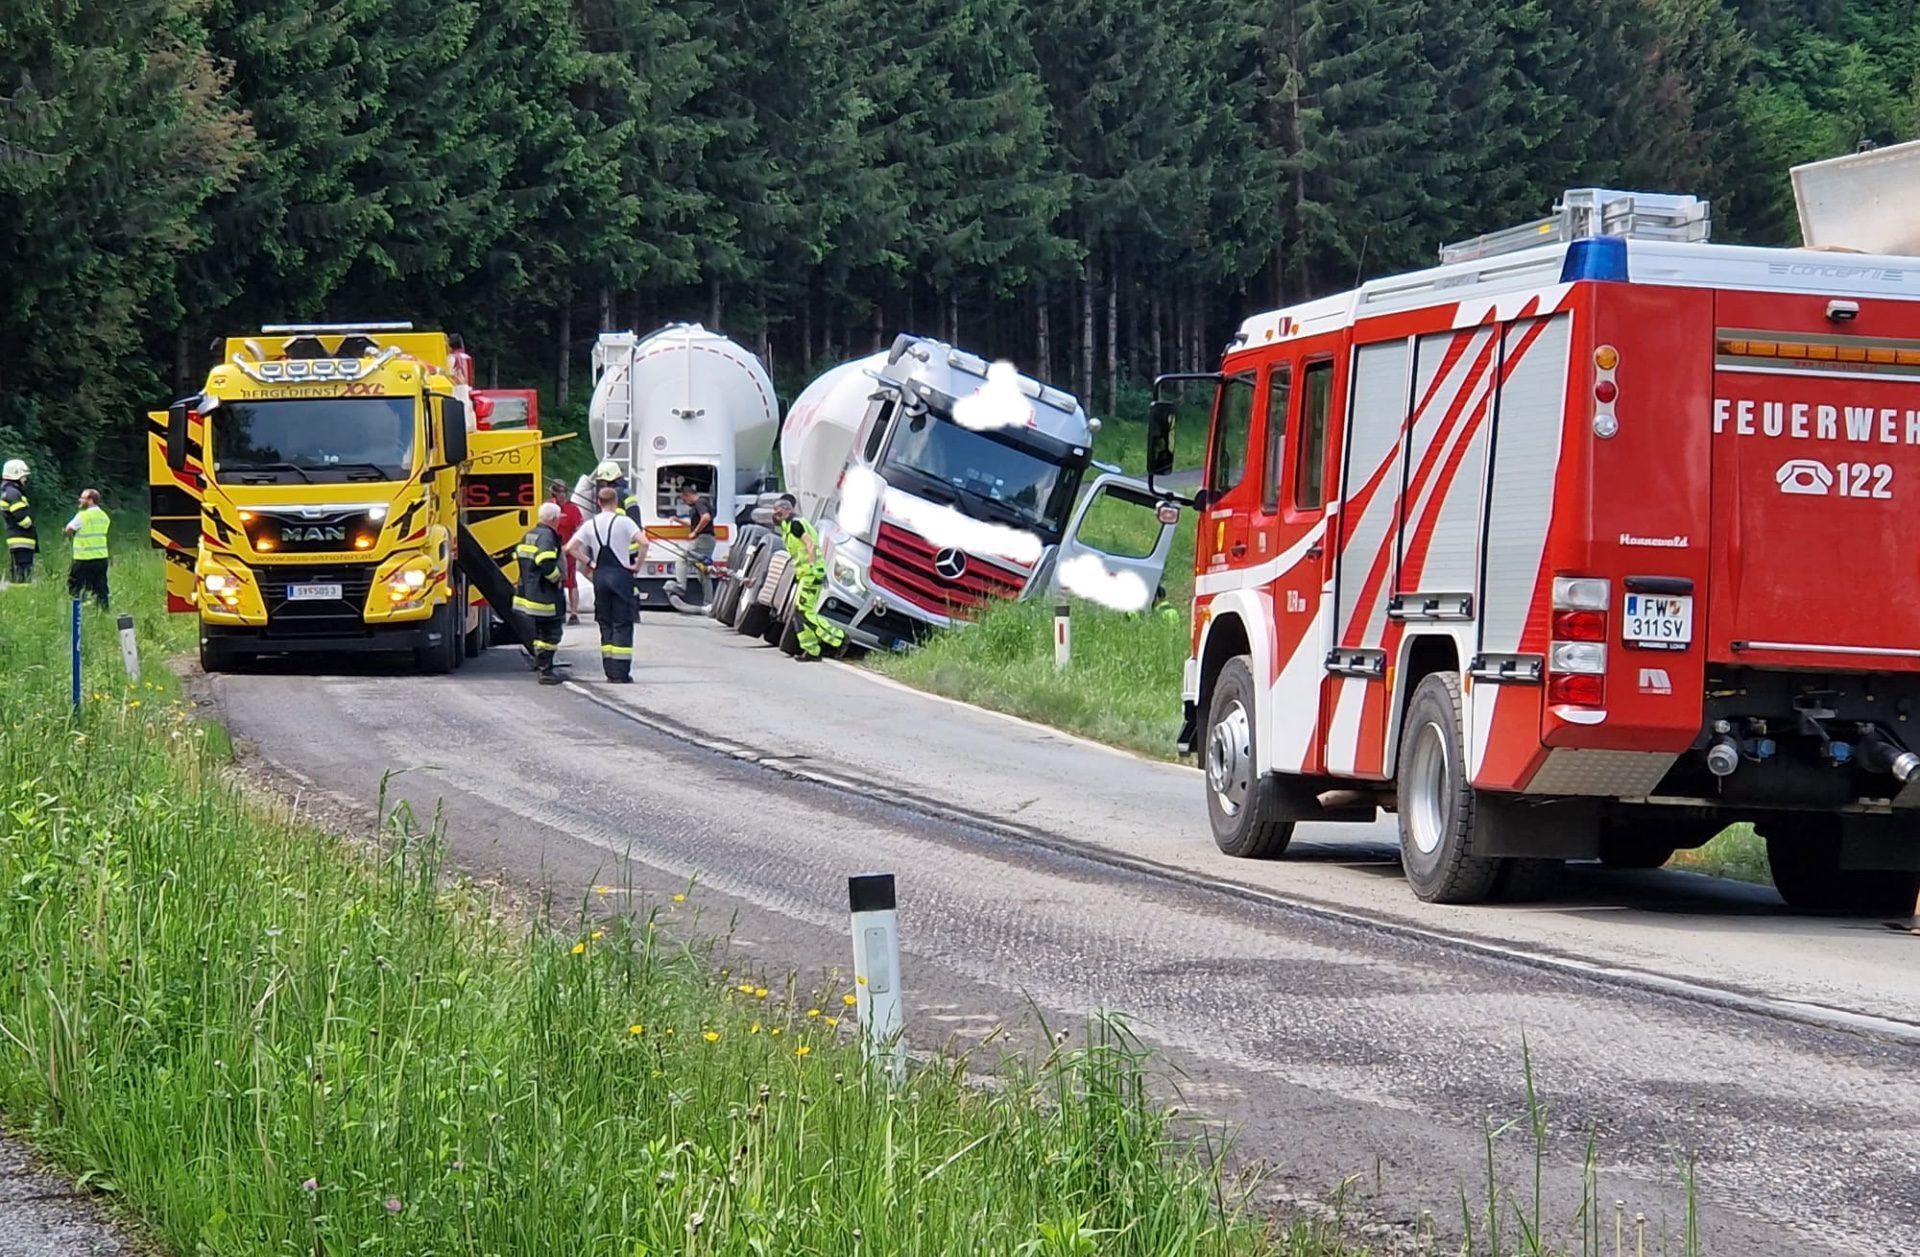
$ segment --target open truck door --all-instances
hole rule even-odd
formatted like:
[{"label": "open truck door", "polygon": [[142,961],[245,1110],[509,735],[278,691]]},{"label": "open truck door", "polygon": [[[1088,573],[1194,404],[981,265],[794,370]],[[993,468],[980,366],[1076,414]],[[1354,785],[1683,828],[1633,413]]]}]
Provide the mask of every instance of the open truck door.
[{"label": "open truck door", "polygon": [[1178,521],[1178,505],[1164,500],[1143,482],[1122,475],[1104,474],[1095,479],[1078,504],[1060,543],[1051,578],[1051,590],[1080,596],[1117,610],[1132,611],[1149,609],[1162,579]]},{"label": "open truck door", "polygon": [[166,602],[169,613],[191,613],[195,608],[195,563],[201,532],[202,492],[201,476],[204,428],[198,415],[185,400],[174,403],[170,410],[147,412],[149,483],[150,541],[163,551],[166,562]]}]

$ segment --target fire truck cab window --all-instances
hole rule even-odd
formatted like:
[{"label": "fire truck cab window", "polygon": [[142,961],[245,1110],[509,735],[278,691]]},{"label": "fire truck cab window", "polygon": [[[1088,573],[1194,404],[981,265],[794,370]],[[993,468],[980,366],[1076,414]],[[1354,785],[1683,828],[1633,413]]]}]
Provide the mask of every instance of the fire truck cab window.
[{"label": "fire truck cab window", "polygon": [[1213,429],[1213,447],[1210,455],[1207,488],[1216,499],[1238,486],[1246,473],[1250,441],[1255,378],[1251,372],[1227,378],[1220,386]]},{"label": "fire truck cab window", "polygon": [[1318,510],[1324,503],[1325,454],[1333,378],[1333,362],[1323,361],[1309,365],[1304,374],[1304,391],[1301,427],[1296,444],[1296,461],[1294,486],[1294,507],[1300,510]]},{"label": "fire truck cab window", "polygon": [[890,400],[882,404],[873,420],[864,449],[863,456],[866,463],[871,464],[877,461],[883,448],[888,429],[896,409],[896,404]]},{"label": "fire truck cab window", "polygon": [[1266,513],[1277,512],[1280,500],[1280,483],[1284,467],[1283,454],[1291,391],[1291,365],[1282,365],[1269,369],[1265,442],[1265,463],[1262,506]]}]

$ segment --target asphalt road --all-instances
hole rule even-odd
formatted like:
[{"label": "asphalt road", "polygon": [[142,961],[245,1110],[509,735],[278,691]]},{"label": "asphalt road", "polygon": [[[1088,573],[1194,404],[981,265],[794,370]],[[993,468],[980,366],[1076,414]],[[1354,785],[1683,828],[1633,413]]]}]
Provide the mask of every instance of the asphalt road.
[{"label": "asphalt road", "polygon": [[[968,1045],[996,1026],[1117,1008],[1164,1054],[1188,1103],[1238,1131],[1240,1155],[1272,1163],[1286,1195],[1323,1197],[1349,1178],[1350,1210],[1372,1219],[1457,1226],[1462,1196],[1485,1197],[1486,1131],[1524,1114],[1527,1059],[1553,1119],[1547,1146],[1549,1213],[1571,1216],[1591,1135],[1603,1207],[1619,1199],[1677,1234],[1684,1220],[1677,1164],[1695,1157],[1708,1254],[1886,1253],[1920,1246],[1920,943],[1872,925],[1791,918],[1769,892],[1678,874],[1576,872],[1559,904],[1445,911],[1416,904],[1401,884],[1384,827],[1318,827],[1297,840],[1300,858],[1269,865],[1224,860],[1207,841],[1196,776],[892,687],[836,665],[799,665],[702,620],[650,617],[637,634],[636,686],[602,686],[588,628],[566,650],[580,681],[544,689],[504,650],[450,678],[416,679],[355,666],[321,677],[284,672],[222,678],[214,689],[236,737],[311,791],[365,807],[390,768],[417,809],[444,803],[457,859],[470,871],[552,889],[560,902],[587,901],[592,884],[630,882],[654,902],[695,876],[706,922],[770,975],[848,967],[843,877],[877,869],[899,874],[911,1039]],[[1518,1192],[1531,1182],[1530,1143],[1513,1130],[1499,1137],[1500,1177]]]}]

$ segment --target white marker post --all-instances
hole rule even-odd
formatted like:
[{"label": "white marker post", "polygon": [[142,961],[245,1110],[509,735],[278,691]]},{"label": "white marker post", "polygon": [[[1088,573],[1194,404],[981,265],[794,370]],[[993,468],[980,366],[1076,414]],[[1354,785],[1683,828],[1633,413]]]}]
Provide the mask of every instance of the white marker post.
[{"label": "white marker post", "polygon": [[1063,601],[1056,604],[1054,621],[1055,653],[1054,659],[1056,668],[1065,668],[1069,665],[1071,652],[1070,607],[1067,602]]},{"label": "white marker post", "polygon": [[128,614],[119,614],[118,619],[118,628],[121,653],[124,667],[131,684],[138,685],[140,681],[140,669],[133,617]]},{"label": "white marker post", "polygon": [[868,1059],[884,1065],[892,1082],[897,1085],[904,1079],[905,1053],[903,1038],[904,1018],[900,984],[895,882],[893,874],[870,874],[850,877],[848,883],[856,988],[857,1014]]}]

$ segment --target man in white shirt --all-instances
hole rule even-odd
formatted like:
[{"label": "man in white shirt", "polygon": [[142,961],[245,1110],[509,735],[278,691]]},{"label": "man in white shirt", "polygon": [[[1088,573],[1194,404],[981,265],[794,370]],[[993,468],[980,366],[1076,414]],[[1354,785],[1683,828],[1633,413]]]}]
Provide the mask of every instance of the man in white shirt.
[{"label": "man in white shirt", "polygon": [[639,608],[634,588],[634,575],[646,550],[645,536],[638,524],[620,510],[619,492],[611,485],[602,485],[597,494],[598,513],[575,531],[566,548],[585,568],[594,588],[594,614],[600,635],[603,666],[607,681],[618,684],[631,683],[634,625]]}]

